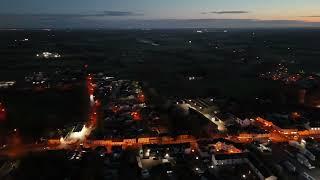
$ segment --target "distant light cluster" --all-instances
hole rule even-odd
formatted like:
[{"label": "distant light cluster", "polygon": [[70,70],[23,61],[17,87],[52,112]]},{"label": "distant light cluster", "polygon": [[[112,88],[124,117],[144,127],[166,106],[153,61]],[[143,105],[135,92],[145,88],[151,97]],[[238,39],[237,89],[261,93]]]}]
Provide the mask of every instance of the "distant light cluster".
[{"label": "distant light cluster", "polygon": [[288,69],[285,65],[280,63],[275,66],[273,71],[271,71],[264,73],[260,74],[260,77],[263,78],[275,80],[280,80],[285,78],[289,76]]},{"label": "distant light cluster", "polygon": [[16,81],[0,81],[0,88],[8,88],[16,84]]},{"label": "distant light cluster", "polygon": [[42,54],[36,54],[37,57],[48,59],[55,58],[61,58],[61,55],[57,53],[45,52],[40,53]]}]

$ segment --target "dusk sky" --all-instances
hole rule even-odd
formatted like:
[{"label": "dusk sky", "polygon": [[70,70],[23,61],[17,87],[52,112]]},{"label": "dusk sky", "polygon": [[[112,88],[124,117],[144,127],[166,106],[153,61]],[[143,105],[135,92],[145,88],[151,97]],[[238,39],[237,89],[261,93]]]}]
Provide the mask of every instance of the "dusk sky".
[{"label": "dusk sky", "polygon": [[[18,26],[25,27],[42,27],[50,25],[55,26],[67,25],[67,23],[74,24],[87,22],[86,23],[100,24],[111,20],[158,20],[173,19],[177,20],[204,19],[233,19],[237,20],[241,19],[252,20],[284,20],[285,24],[289,20],[299,24],[303,23],[307,24],[311,23],[313,26],[317,26],[320,21],[320,14],[319,10],[320,4],[320,0],[163,0],[159,1],[153,0],[0,0],[0,27],[4,28]],[[27,23],[31,18],[32,23],[28,24]],[[59,19],[63,20],[65,22],[59,22]],[[50,17],[50,23],[47,21]]]}]

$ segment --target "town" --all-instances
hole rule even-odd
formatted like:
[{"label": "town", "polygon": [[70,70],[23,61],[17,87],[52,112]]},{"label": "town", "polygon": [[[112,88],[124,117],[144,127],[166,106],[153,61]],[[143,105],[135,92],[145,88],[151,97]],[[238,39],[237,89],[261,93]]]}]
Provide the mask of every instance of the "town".
[{"label": "town", "polygon": [[[269,180],[290,178],[296,176],[306,179],[313,179],[320,175],[318,159],[320,155],[319,147],[320,127],[315,126],[300,112],[288,112],[284,114],[267,113],[261,114],[250,114],[238,116],[222,109],[225,103],[226,98],[213,96],[206,98],[176,98],[164,99],[144,82],[120,79],[103,72],[87,72],[86,65],[83,71],[71,72],[57,71],[55,76],[49,76],[42,72],[38,72],[26,77],[22,85],[8,82],[4,83],[3,88],[30,89],[37,92],[48,89],[57,88],[64,91],[79,85],[84,88],[88,104],[88,111],[87,120],[83,122],[73,123],[63,129],[52,130],[50,135],[25,143],[19,141],[19,129],[14,129],[6,134],[7,138],[3,139],[0,151],[1,159],[1,178],[19,175],[20,158],[32,153],[32,157],[41,154],[47,156],[58,153],[63,154],[75,169],[82,169],[81,162],[86,162],[93,158],[96,162],[101,162],[103,169],[97,174],[105,179],[116,179],[126,177],[122,172],[124,167],[132,177],[146,179],[152,179],[158,176],[165,178],[201,177],[207,179],[228,179],[234,177],[238,179],[265,179]],[[6,102],[1,102],[0,121],[6,121]],[[72,173],[66,175],[72,177],[79,175]],[[232,170],[237,174],[228,173]]]}]

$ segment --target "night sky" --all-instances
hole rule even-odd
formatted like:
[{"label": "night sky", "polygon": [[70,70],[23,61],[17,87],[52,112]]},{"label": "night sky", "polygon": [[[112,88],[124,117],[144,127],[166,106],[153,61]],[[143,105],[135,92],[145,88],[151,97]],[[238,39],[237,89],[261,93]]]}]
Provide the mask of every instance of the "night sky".
[{"label": "night sky", "polygon": [[[24,27],[28,28],[63,27],[122,27],[126,28],[135,27],[148,27],[169,26],[182,26],[183,21],[192,20],[192,22],[184,26],[204,26],[204,24],[196,20],[215,20],[213,22],[208,23],[208,27],[224,27],[233,26],[233,22],[237,21],[235,27],[240,26],[256,26],[260,27],[287,26],[319,26],[320,18],[319,8],[320,4],[320,0],[163,0],[159,1],[153,0],[0,0],[0,28],[15,28]],[[177,22],[172,22],[172,20],[181,21]],[[161,21],[159,24],[154,21]],[[221,21],[226,19],[226,23]],[[219,19],[219,23],[215,22]],[[252,23],[253,19],[256,22]],[[116,21],[117,23],[110,23]]]}]

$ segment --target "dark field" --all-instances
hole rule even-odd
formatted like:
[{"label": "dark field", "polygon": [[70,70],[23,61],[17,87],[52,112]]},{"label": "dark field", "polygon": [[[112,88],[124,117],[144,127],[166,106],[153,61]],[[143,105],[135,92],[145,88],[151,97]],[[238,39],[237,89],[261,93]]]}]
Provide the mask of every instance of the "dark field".
[{"label": "dark field", "polygon": [[[208,30],[208,32],[196,33],[194,29],[187,30],[153,30],[149,31],[137,30],[126,31],[122,30],[116,31],[99,30],[93,31],[1,31],[0,36],[1,42],[0,46],[1,60],[1,79],[10,79],[21,76],[27,72],[53,70],[57,68],[78,68],[86,64],[90,64],[90,69],[105,71],[113,75],[120,77],[147,81],[162,94],[168,96],[181,95],[205,96],[216,90],[220,91],[227,95],[235,96],[255,93],[273,85],[265,82],[257,82],[256,77],[257,73],[267,71],[272,64],[283,62],[288,64],[289,70],[295,72],[301,70],[308,72],[314,72],[319,71],[320,64],[318,60],[320,54],[318,43],[320,39],[320,30],[314,29],[290,29],[268,30],[259,29],[253,30],[230,30],[226,33],[221,30]],[[43,51],[57,52],[62,55],[62,59],[49,61],[38,59],[34,55]],[[199,81],[186,81],[185,76],[199,74],[205,77]],[[29,38],[29,42],[18,42],[25,38]],[[259,61],[255,58],[259,56]]]},{"label": "dark field", "polygon": [[[23,81],[25,75],[35,72],[52,72],[63,69],[77,70],[82,69],[85,64],[89,65],[89,71],[103,71],[119,78],[140,80],[155,88],[160,94],[166,97],[194,97],[223,96],[232,97],[246,102],[260,95],[275,94],[282,88],[279,82],[257,79],[259,73],[270,71],[275,64],[282,63],[286,64],[290,72],[294,73],[302,70],[307,73],[318,73],[320,69],[320,47],[318,43],[320,39],[320,29],[252,29],[248,30],[230,29],[226,32],[222,29],[203,30],[203,33],[198,33],[192,29],[179,30],[95,30],[90,31],[80,30],[41,30],[27,31],[23,30],[11,31],[0,31],[0,51],[1,57],[0,62],[0,80],[12,80]],[[11,127],[29,127],[25,130],[31,132],[34,128],[47,127],[58,127],[67,122],[81,121],[85,119],[84,113],[86,98],[82,88],[77,88],[69,92],[57,92],[53,91],[37,94],[22,92],[1,93],[2,100],[6,101],[11,112],[10,121],[6,124]],[[59,59],[37,59],[36,54],[44,51],[57,52],[63,56]],[[188,76],[197,76],[199,80],[189,81]],[[26,38],[30,39],[24,42],[20,41]]]},{"label": "dark field", "polygon": [[7,114],[7,120],[0,125],[5,128],[11,131],[16,128],[19,129],[19,132],[22,137],[38,137],[49,131],[45,130],[54,130],[58,128],[63,128],[67,124],[78,122],[82,122],[87,120],[87,106],[88,104],[87,95],[84,87],[75,87],[75,88],[67,91],[49,90],[41,92],[36,92],[29,90],[23,91],[19,90],[7,92],[2,91],[0,96],[2,101],[6,102]]}]

